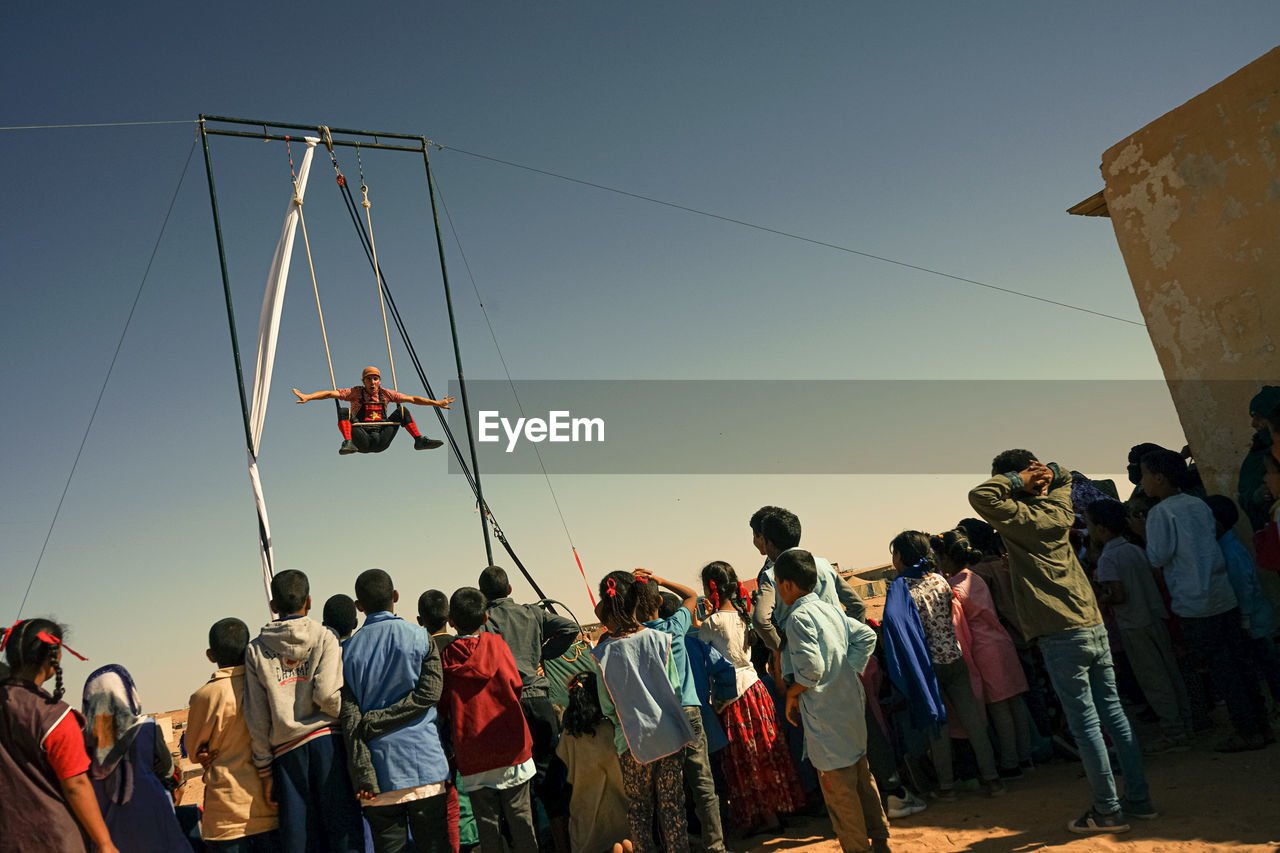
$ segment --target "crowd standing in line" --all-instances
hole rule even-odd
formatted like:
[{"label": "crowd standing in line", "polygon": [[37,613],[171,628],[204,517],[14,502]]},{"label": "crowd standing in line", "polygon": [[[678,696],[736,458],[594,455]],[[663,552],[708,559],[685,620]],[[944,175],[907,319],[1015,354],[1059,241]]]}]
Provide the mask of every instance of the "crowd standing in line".
[{"label": "crowd standing in line", "polygon": [[[419,594],[415,624],[395,613],[401,596],[388,572],[371,568],[354,579],[353,596],[332,595],[315,622],[307,575],[287,569],[271,581],[273,619],[254,636],[239,618],[222,618],[209,629],[207,657],[217,671],[191,697],[184,747],[204,771],[203,809],[172,806],[178,781],[169,753],[126,668],[110,664],[91,673],[77,711],[63,700],[64,628],[47,618],[22,620],[4,633],[5,676],[0,696],[0,853],[35,849],[123,851],[376,851],[562,853],[722,853],[746,835],[779,832],[790,815],[826,813],[844,851],[890,850],[890,825],[969,790],[1002,796],[1039,763],[1068,755],[1082,762],[1091,802],[1066,828],[1080,834],[1121,832],[1160,815],[1144,769],[1150,757],[1187,749],[1210,729],[1213,704],[1225,701],[1230,731],[1214,739],[1218,752],[1256,751],[1274,742],[1271,722],[1280,706],[1277,600],[1280,587],[1280,463],[1272,437],[1280,427],[1280,388],[1267,386],[1249,406],[1256,433],[1240,471],[1237,496],[1206,495],[1188,455],[1146,443],[1130,451],[1131,496],[1018,448],[1000,453],[967,498],[974,514],[944,532],[903,531],[888,544],[895,571],[879,623],[829,561],[800,548],[801,520],[781,507],[763,506],[748,520],[753,543],[765,560],[752,596],[726,561],[705,564],[692,587],[642,569],[610,572],[598,584],[600,638],[544,607],[515,602],[505,570],[487,566],[473,587]],[[1159,726],[1140,742],[1131,714]],[[1252,527],[1252,554],[1236,532]]]}]

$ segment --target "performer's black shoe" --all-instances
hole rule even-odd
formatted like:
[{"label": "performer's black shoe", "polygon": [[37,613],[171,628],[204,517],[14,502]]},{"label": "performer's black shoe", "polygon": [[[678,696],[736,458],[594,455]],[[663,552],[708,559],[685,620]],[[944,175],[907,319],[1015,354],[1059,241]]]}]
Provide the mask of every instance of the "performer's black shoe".
[{"label": "performer's black shoe", "polygon": [[440,440],[432,439],[424,435],[419,435],[415,440],[414,446],[415,450],[426,450],[435,449],[443,446],[444,442]]},{"label": "performer's black shoe", "polygon": [[341,445],[339,451],[339,455],[347,455],[358,452],[357,448],[352,440],[344,440]]}]

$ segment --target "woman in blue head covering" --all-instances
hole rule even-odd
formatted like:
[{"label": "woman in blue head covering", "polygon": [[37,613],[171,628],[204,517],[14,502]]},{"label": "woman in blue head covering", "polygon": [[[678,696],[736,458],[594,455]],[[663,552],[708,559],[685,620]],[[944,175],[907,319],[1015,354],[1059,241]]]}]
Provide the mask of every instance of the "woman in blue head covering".
[{"label": "woman in blue head covering", "polygon": [[153,718],[141,715],[141,706],[136,687],[129,673],[121,666],[112,664],[100,668],[90,675],[84,687],[83,702],[86,747],[92,762],[89,773],[106,823],[117,848],[123,853],[189,853],[191,847],[177,822],[170,790],[177,787],[172,758]]},{"label": "woman in blue head covering", "polygon": [[904,531],[890,543],[893,564],[900,574],[891,586],[886,600],[884,633],[890,678],[908,698],[913,722],[932,736],[931,751],[939,782],[939,797],[948,799],[955,798],[949,731],[940,726],[948,716],[941,706],[943,700],[967,731],[976,756],[985,791],[991,796],[1000,796],[1006,789],[1000,780],[985,720],[976,701],[952,617],[953,589],[935,569],[929,535],[919,531]]}]

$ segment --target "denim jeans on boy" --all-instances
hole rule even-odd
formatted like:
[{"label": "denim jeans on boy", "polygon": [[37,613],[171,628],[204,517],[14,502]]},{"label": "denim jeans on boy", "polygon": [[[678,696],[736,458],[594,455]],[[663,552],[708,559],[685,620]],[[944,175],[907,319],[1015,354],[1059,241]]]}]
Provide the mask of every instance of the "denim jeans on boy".
[{"label": "denim jeans on boy", "polygon": [[1054,690],[1061,703],[1081,757],[1097,811],[1106,814],[1115,812],[1120,806],[1114,778],[1102,733],[1104,728],[1115,746],[1119,763],[1124,775],[1126,796],[1135,803],[1149,800],[1149,790],[1144,771],[1142,752],[1122,707],[1117,690],[1111,653],[1105,628],[1100,624],[1092,627],[1066,630],[1040,637],[1039,643]]}]

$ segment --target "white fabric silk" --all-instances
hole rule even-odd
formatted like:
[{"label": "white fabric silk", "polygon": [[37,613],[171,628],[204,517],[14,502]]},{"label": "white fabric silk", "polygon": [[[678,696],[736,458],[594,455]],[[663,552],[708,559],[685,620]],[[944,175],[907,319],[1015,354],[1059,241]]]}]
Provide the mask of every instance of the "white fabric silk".
[{"label": "white fabric silk", "polygon": [[271,598],[270,585],[273,574],[273,549],[264,494],[256,460],[261,445],[280,323],[296,230],[300,217],[300,202],[304,197],[314,152],[319,139],[307,137],[305,141],[307,146],[297,177],[296,198],[291,194],[285,219],[269,272],[260,317],[250,413],[250,436],[252,445],[248,450],[249,477],[260,527],[260,554],[262,575],[268,602]]}]

